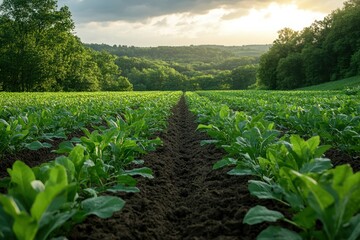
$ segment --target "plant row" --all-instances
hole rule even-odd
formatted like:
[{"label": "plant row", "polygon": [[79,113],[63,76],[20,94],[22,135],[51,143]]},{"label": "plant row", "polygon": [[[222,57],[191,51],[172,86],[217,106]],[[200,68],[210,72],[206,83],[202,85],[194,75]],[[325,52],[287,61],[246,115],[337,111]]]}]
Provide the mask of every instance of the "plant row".
[{"label": "plant row", "polygon": [[312,92],[298,91],[290,92],[268,91],[213,91],[211,92],[200,92],[201,95],[208,97],[212,100],[225,104],[235,110],[244,111],[251,115],[265,113],[265,118],[276,123],[278,129],[291,133],[299,134],[305,137],[310,137],[318,134],[324,142],[328,144],[335,144],[334,147],[350,153],[356,153],[360,151],[360,96],[349,96],[339,92]]},{"label": "plant row", "polygon": [[272,222],[283,221],[293,226],[291,229],[279,226],[271,226],[262,231],[256,239],[350,239],[354,240],[360,238],[360,173],[354,173],[350,165],[343,165],[333,168],[330,160],[322,156],[331,146],[320,146],[320,136],[315,136],[305,140],[298,135],[286,134],[281,137],[281,132],[275,129],[275,124],[265,118],[265,113],[251,116],[243,112],[233,111],[229,107],[200,96],[195,93],[187,93],[186,97],[191,111],[197,115],[200,123],[198,129],[205,130],[212,139],[203,141],[203,144],[213,143],[223,148],[227,153],[227,157],[217,162],[212,168],[216,169],[234,166],[227,174],[241,176],[250,175],[254,178],[248,182],[248,188],[251,194],[261,199],[270,199],[278,202],[288,208],[288,212],[284,213],[266,208],[259,205],[250,209],[244,217],[243,222],[251,225],[266,222]]},{"label": "plant row", "polygon": [[6,194],[0,194],[0,239],[22,239],[27,240],[38,239],[47,239],[58,236],[62,232],[69,230],[73,225],[83,221],[88,215],[95,215],[101,218],[108,218],[116,211],[121,210],[125,203],[116,193],[123,192],[138,192],[137,183],[137,176],[152,178],[152,170],[146,167],[142,167],[143,161],[137,158],[141,155],[153,150],[163,142],[158,138],[152,138],[155,132],[165,128],[167,119],[171,109],[179,99],[181,92],[174,92],[152,100],[137,109],[127,109],[120,115],[106,119],[106,124],[100,126],[91,132],[83,127],[84,136],[63,142],[55,152],[62,155],[54,160],[33,168],[29,167],[21,161],[16,161],[8,172],[10,176],[1,180],[1,187],[5,188]]},{"label": "plant row", "polygon": [[4,154],[13,153],[23,149],[37,150],[41,148],[51,148],[53,139],[66,139],[68,134],[86,127],[93,125],[98,125],[110,117],[121,113],[127,110],[135,109],[145,107],[158,99],[168,96],[169,92],[126,93],[121,93],[110,92],[106,93],[4,93],[0,93],[0,155]]}]

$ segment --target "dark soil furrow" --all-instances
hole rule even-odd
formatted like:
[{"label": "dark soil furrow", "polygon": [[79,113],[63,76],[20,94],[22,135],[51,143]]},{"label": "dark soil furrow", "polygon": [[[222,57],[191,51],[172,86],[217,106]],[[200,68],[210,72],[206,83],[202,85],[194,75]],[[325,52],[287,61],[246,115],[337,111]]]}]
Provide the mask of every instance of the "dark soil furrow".
[{"label": "dark soil furrow", "polygon": [[[209,138],[204,134],[196,131],[195,117],[188,110],[183,97],[174,109],[170,119],[167,132],[161,135],[164,145],[156,151],[143,157],[146,165],[154,170],[155,179],[139,179],[140,193],[121,195],[127,202],[123,210],[115,214],[112,218],[104,220],[92,217],[74,228],[69,237],[74,239],[188,239],[255,239],[257,235],[266,225],[250,226],[242,224],[242,220],[248,209],[258,204],[264,203],[250,196],[247,187],[247,178],[226,175],[227,168],[216,172],[212,170],[212,165],[225,154],[221,151],[210,145],[200,147],[200,141]],[[266,204],[271,208],[272,202]]]}]

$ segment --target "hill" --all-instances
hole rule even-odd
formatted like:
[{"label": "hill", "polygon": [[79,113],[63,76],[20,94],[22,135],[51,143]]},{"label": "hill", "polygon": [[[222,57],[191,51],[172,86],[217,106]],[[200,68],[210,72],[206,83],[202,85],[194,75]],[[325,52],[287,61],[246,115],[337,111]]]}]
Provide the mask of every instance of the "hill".
[{"label": "hill", "polygon": [[271,45],[255,45],[233,46],[212,45],[170,46],[148,47],[140,47],[116,45],[112,46],[104,44],[87,44],[86,46],[98,51],[106,51],[120,57],[124,56],[131,57],[140,57],[150,59],[157,59],[169,62],[188,63],[200,62],[207,63],[211,63],[232,58],[253,57],[259,58],[264,53],[268,51]]},{"label": "hill", "polygon": [[331,90],[341,90],[350,88],[360,88],[360,75],[358,76],[357,76],[340,80],[336,81],[327,82],[322,84],[305,87],[297,89],[295,90],[308,90],[312,91]]}]

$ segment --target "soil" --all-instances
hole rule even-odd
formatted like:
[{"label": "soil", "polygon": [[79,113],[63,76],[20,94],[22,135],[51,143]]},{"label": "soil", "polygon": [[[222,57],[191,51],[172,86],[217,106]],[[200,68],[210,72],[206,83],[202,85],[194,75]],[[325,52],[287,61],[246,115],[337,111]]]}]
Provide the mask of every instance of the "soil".
[{"label": "soil", "polygon": [[254,239],[267,225],[258,225],[250,226],[242,223],[243,217],[250,208],[259,204],[264,204],[274,210],[274,203],[261,201],[251,196],[248,191],[247,186],[248,178],[227,175],[226,172],[230,169],[212,170],[212,165],[224,156],[224,152],[209,145],[201,147],[200,141],[209,138],[204,134],[196,131],[195,117],[189,112],[183,97],[174,109],[170,119],[167,132],[161,135],[164,145],[155,152],[144,156],[145,165],[153,170],[155,179],[139,179],[140,193],[123,195],[126,204],[123,210],[114,214],[112,218],[103,220],[95,217],[90,217],[83,223],[75,227],[67,238],[72,239],[165,239],[169,240],[184,239]]},{"label": "soil", "polygon": [[330,149],[325,154],[327,158],[331,159],[334,166],[335,167],[344,164],[350,164],[353,169],[354,172],[356,172],[360,171],[360,155],[350,155],[336,149]]}]

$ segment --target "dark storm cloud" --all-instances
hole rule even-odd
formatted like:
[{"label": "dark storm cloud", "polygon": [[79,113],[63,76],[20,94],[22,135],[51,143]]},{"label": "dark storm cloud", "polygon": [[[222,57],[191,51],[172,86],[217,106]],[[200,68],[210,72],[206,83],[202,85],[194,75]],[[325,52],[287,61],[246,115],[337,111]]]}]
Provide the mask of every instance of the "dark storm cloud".
[{"label": "dark storm cloud", "polygon": [[244,9],[261,4],[263,5],[272,1],[269,0],[223,0],[59,0],[59,6],[65,5],[69,6],[73,14],[74,19],[78,22],[103,21],[109,21],[122,20],[132,22],[139,21],[143,21],[151,17],[159,16],[168,14],[189,12],[191,14],[198,14],[205,13],[209,10],[220,7],[229,8],[235,7]]}]

